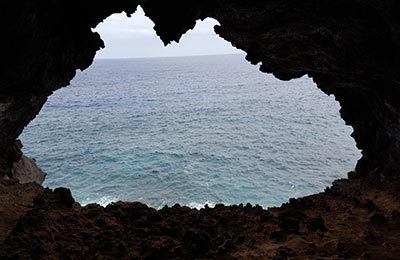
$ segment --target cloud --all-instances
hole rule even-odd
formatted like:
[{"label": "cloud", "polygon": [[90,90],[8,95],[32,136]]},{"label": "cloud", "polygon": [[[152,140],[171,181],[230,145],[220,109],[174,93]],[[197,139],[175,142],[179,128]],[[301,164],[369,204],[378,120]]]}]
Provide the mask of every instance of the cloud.
[{"label": "cloud", "polygon": [[166,49],[156,34],[153,28],[154,24],[149,18],[145,17],[143,10],[139,7],[136,13],[130,19],[124,14],[116,14],[109,17],[102,23],[97,26],[95,30],[99,33],[105,42],[106,48],[98,53],[97,58],[121,58],[144,57],[169,56],[178,56],[199,55],[216,54],[237,53],[238,51],[225,41],[216,35],[213,28],[218,22],[212,19],[207,19],[203,21],[198,21],[195,28],[184,35],[178,45],[173,44]]}]

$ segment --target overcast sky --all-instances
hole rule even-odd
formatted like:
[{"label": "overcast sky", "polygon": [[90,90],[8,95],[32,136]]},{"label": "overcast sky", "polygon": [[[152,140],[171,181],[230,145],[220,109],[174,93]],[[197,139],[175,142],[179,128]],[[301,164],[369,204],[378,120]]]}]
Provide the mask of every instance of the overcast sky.
[{"label": "overcast sky", "polygon": [[144,16],[143,10],[139,7],[137,12],[130,18],[124,14],[115,14],[108,18],[95,29],[101,36],[105,43],[106,48],[98,52],[96,58],[124,58],[147,57],[187,56],[240,53],[240,51],[231,46],[232,45],[215,34],[213,30],[213,26],[219,23],[211,18],[204,21],[198,21],[194,30],[190,31],[182,37],[179,44],[173,43],[165,47],[153,29],[154,23],[148,18]]}]

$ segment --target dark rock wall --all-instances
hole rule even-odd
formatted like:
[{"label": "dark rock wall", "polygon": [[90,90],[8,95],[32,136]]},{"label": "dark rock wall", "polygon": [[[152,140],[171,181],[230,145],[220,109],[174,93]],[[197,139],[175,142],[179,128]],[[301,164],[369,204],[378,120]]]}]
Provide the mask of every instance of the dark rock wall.
[{"label": "dark rock wall", "polygon": [[286,80],[300,77],[306,74],[313,78],[321,90],[328,94],[334,94],[341,105],[341,114],[346,123],[354,128],[353,136],[363,155],[356,168],[355,177],[362,177],[374,181],[389,181],[400,180],[398,176],[400,153],[400,2],[393,0],[306,0],[302,1],[288,0],[245,0],[177,0],[161,1],[149,0],[85,1],[28,0],[0,2],[0,30],[3,37],[0,50],[0,131],[0,165],[4,173],[9,173],[10,165],[19,159],[21,153],[14,143],[24,127],[34,118],[52,91],[69,84],[77,69],[86,69],[91,63],[96,51],[104,45],[98,34],[90,30],[111,14],[124,11],[129,14],[134,12],[139,3],[145,12],[155,23],[155,30],[165,44],[179,40],[182,35],[195,26],[196,20],[210,17],[219,21],[220,25],[215,28],[216,33],[236,47],[247,52],[247,59],[254,64],[261,63],[260,71],[272,73],[279,79]]},{"label": "dark rock wall", "polygon": [[0,175],[10,175],[13,163],[19,160],[22,154],[15,142],[25,126],[37,115],[49,96],[55,90],[68,85],[70,81],[75,75],[76,69],[85,70],[92,62],[97,50],[105,46],[98,33],[93,33],[91,29],[105,18],[114,13],[125,11],[131,13],[136,10],[137,5],[130,1],[125,0],[101,1],[90,0],[78,1],[37,0],[0,1],[0,32],[1,36],[0,51],[0,169]]}]

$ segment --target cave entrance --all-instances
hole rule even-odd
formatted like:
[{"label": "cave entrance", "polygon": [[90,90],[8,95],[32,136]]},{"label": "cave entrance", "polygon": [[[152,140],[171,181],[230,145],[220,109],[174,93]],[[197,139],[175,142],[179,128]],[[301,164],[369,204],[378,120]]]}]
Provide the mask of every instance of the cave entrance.
[{"label": "cave entrance", "polygon": [[[265,206],[276,206],[288,199],[321,191],[335,179],[345,177],[360,156],[351,137],[351,128],[345,126],[339,115],[339,106],[335,100],[319,91],[311,79],[305,77],[287,82],[279,81],[272,76],[259,72],[257,67],[249,64],[244,60],[244,55],[213,33],[212,27],[216,22],[210,19],[198,24],[195,29],[184,36],[180,44],[164,48],[152,29],[153,25],[139,10],[131,20],[119,15],[110,17],[98,29],[106,43],[106,49],[98,54],[96,61],[87,71],[78,74],[69,87],[57,91],[48,101],[38,117],[25,130],[21,138],[25,146],[24,151],[28,156],[36,158],[39,164],[48,175],[45,184],[51,187],[66,186],[71,189],[75,198],[82,204],[97,202],[103,204],[115,200],[140,201],[155,207],[177,203],[197,207],[205,203],[212,204],[218,203],[235,204],[248,202]],[[212,54],[215,56],[171,57],[165,56],[184,56]],[[141,57],[132,59],[121,58]]]}]

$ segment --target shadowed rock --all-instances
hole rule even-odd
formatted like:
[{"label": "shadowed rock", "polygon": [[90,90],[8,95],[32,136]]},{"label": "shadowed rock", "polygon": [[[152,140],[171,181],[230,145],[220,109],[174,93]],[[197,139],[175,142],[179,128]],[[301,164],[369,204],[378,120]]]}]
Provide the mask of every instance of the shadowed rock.
[{"label": "shadowed rock", "polygon": [[[82,207],[76,204],[68,190],[38,191],[35,185],[0,188],[2,195],[9,193],[18,197],[21,187],[30,187],[32,194],[43,193],[31,204],[21,207],[33,207],[17,224],[0,249],[0,259],[152,259],[185,259],[199,257],[206,259],[321,259],[397,259],[399,254],[398,186],[400,181],[400,2],[395,0],[306,0],[302,1],[286,0],[195,0],[191,1],[177,0],[160,1],[152,0],[89,0],[85,1],[17,0],[0,2],[0,29],[2,37],[0,50],[0,183],[15,180],[30,161],[22,156],[21,146],[17,139],[26,125],[37,115],[49,96],[56,90],[68,85],[78,69],[83,70],[90,66],[97,51],[105,46],[103,41],[92,29],[111,14],[123,12],[130,16],[140,4],[145,13],[155,24],[154,29],[165,44],[179,40],[183,34],[194,27],[197,20],[212,17],[220,23],[214,30],[221,37],[247,53],[246,59],[253,64],[260,64],[260,71],[274,74],[280,80],[288,80],[306,75],[311,76],[322,91],[334,95],[341,105],[341,117],[354,128],[353,136],[363,156],[350,176],[352,180],[334,185],[324,193],[265,212],[259,208],[234,206],[198,211],[178,206],[157,211],[141,204],[117,203],[104,208],[97,205]],[[16,222],[4,207],[14,208],[18,217],[27,211],[7,202],[8,196],[3,196],[0,227],[8,234],[10,226]],[[369,216],[372,210],[389,211],[390,219],[378,211]],[[326,224],[330,232],[319,232]],[[377,193],[386,200],[373,199]],[[374,184],[385,189],[375,190]],[[373,201],[363,206],[362,201]],[[369,184],[368,188],[360,183]]]},{"label": "shadowed rock", "polygon": [[354,129],[353,136],[363,156],[357,165],[353,178],[361,178],[372,183],[399,182],[398,174],[400,157],[400,29],[400,5],[398,1],[376,0],[298,1],[276,0],[269,1],[211,0],[185,1],[181,0],[159,1],[149,0],[83,1],[50,1],[28,0],[24,1],[3,1],[0,5],[0,29],[4,38],[0,52],[0,132],[0,169],[3,175],[11,175],[12,165],[20,159],[21,153],[15,142],[25,126],[34,118],[53,91],[69,84],[77,69],[84,70],[92,63],[95,53],[105,46],[99,35],[91,29],[112,14],[122,12],[131,15],[140,4],[147,15],[155,24],[154,29],[165,44],[179,40],[183,34],[194,27],[197,20],[212,17],[221,24],[215,27],[216,33],[237,48],[244,50],[247,54],[246,59],[253,64],[261,64],[260,71],[272,73],[280,79],[287,80],[307,75],[313,78],[319,88],[328,94],[333,94],[340,103],[342,119]]}]

